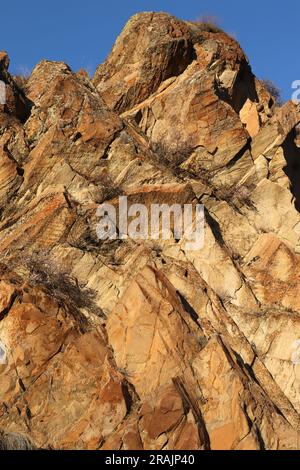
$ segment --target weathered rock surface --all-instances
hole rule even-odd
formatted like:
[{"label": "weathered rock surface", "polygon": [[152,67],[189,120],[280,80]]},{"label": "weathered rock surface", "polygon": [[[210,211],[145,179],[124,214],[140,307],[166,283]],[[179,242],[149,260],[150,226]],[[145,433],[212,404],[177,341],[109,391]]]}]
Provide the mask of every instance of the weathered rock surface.
[{"label": "weathered rock surface", "polygon": [[[163,13],[142,13],[131,18],[104,64],[99,66],[92,81],[84,71],[74,72],[64,63],[41,61],[21,89],[8,71],[9,61],[6,53],[0,53],[0,80],[5,81],[8,101],[0,110],[0,448],[202,450],[299,449],[300,413],[300,184],[299,107],[290,102],[279,108],[261,82],[255,78],[245,55],[236,41],[221,31],[203,27],[201,23],[184,22]],[[128,203],[159,204],[205,204],[205,246],[194,251],[188,250],[185,239],[155,240],[120,239],[100,241],[96,233],[98,205],[106,200],[118,207],[118,195],[128,195]]]}]

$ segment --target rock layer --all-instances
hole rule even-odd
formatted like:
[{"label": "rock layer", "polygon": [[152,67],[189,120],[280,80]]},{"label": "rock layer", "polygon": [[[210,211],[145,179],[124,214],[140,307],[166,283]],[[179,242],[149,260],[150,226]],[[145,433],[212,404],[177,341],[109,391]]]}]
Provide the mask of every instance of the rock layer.
[{"label": "rock layer", "polygon": [[[0,110],[0,340],[2,362],[0,366],[0,444],[1,448],[202,450],[298,449],[300,424],[299,380],[300,364],[298,353],[300,334],[299,268],[300,256],[299,132],[300,108],[291,102],[277,109],[274,100],[252,72],[247,59],[237,42],[220,30],[213,30],[200,23],[184,22],[163,13],[142,13],[130,19],[104,64],[99,66],[92,81],[83,70],[76,74],[64,63],[41,61],[21,89],[8,71],[9,60],[6,53],[0,53],[0,79],[6,83],[8,101]],[[188,250],[184,239],[156,240],[113,239],[101,242],[96,235],[97,208],[104,200],[118,207],[118,195],[127,195],[130,203],[205,204],[205,244],[195,251]]]}]

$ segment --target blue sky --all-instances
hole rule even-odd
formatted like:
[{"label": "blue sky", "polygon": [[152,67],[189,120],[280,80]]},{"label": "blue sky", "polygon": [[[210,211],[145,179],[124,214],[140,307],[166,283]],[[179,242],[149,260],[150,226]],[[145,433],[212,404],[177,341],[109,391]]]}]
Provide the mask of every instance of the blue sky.
[{"label": "blue sky", "polygon": [[244,3],[237,0],[130,0],[112,0],[108,2],[97,0],[53,0],[47,3],[35,0],[16,0],[12,2],[1,2],[0,9],[1,24],[0,29],[0,50],[7,49],[11,58],[11,73],[25,73],[43,58],[66,61],[75,71],[81,67],[87,68],[90,73],[106,58],[116,37],[129,17],[138,11],[165,11],[184,19],[192,20],[204,15],[216,16],[223,29],[236,36],[248,56],[254,72],[257,76],[270,78],[282,90],[284,99],[289,99],[291,95],[291,83],[295,80],[300,80],[300,0],[288,0],[280,2],[275,0],[254,0]]}]

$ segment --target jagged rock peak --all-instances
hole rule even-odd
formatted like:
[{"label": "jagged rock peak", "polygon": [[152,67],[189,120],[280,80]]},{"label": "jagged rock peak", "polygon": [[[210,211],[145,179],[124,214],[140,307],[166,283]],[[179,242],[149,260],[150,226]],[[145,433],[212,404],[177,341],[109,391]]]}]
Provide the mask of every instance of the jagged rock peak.
[{"label": "jagged rock peak", "polygon": [[[9,72],[7,53],[0,53],[0,79],[6,84],[7,102],[0,109],[0,448],[163,450],[187,450],[298,449],[300,422],[299,376],[300,352],[300,182],[299,105],[289,102],[279,108],[263,84],[253,74],[245,54],[235,40],[217,28],[197,23],[182,21],[164,13],[140,13],[129,20],[106,61],[99,66],[92,81],[84,71],[74,72],[65,63],[42,60],[21,87]],[[149,212],[152,204],[205,205],[205,245],[194,250],[187,249],[186,239],[172,232],[168,240],[124,238],[101,240],[97,237],[98,206],[105,201],[118,210],[121,196],[127,196],[128,204],[143,204]],[[120,233],[120,220],[116,220],[116,235]]]}]

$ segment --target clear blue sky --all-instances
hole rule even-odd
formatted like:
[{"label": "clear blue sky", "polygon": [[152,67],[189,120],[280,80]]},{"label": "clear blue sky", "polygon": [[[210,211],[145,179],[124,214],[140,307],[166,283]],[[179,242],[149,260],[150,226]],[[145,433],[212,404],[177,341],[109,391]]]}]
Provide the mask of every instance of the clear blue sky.
[{"label": "clear blue sky", "polygon": [[35,0],[14,0],[13,2],[1,1],[0,10],[0,49],[7,49],[11,58],[11,73],[21,73],[30,69],[43,58],[66,61],[75,71],[82,66],[92,73],[97,65],[102,62],[109,52],[116,37],[129,17],[138,11],[165,11],[184,19],[195,19],[200,16],[211,15],[218,17],[221,27],[236,36],[249,58],[255,74],[261,78],[268,77],[282,89],[284,98],[289,99],[291,95],[291,83],[300,78],[300,0],[254,0],[247,2],[235,0],[112,0],[105,2],[98,0],[53,0],[46,2]]}]

